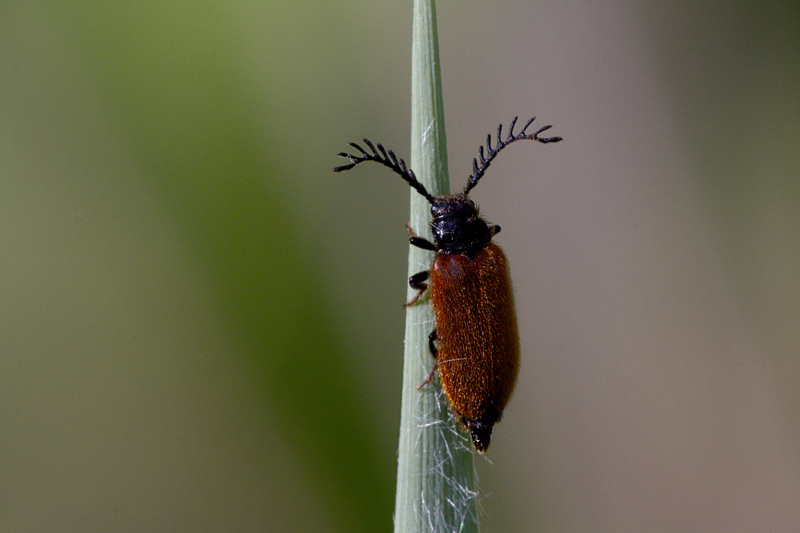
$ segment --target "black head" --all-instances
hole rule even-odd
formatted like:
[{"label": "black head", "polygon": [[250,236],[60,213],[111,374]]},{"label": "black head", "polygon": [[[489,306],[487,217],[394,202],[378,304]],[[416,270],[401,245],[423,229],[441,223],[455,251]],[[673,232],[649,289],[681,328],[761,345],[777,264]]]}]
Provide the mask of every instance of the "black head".
[{"label": "black head", "polygon": [[431,228],[436,246],[440,252],[451,254],[464,254],[473,255],[491,241],[493,235],[499,231],[499,226],[489,226],[485,220],[479,215],[479,210],[475,203],[469,199],[465,192],[460,194],[435,198],[431,207]]}]

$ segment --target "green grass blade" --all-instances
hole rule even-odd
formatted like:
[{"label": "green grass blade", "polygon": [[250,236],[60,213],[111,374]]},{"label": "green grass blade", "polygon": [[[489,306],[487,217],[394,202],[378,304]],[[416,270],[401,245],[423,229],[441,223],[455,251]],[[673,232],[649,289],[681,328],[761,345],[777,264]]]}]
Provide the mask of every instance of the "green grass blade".
[{"label": "green grass blade", "polygon": [[[428,347],[428,336],[435,326],[432,311],[425,298],[407,310],[397,491],[395,515],[395,532],[456,531],[477,532],[477,494],[474,478],[473,454],[469,440],[456,424],[448,409],[446,400],[436,379],[419,393],[414,386],[424,381],[433,364]],[[415,0],[413,17],[411,131],[411,167],[431,194],[437,196],[449,193],[449,186],[444,115],[434,0]],[[429,227],[429,203],[416,192],[411,191],[410,225],[421,236],[431,239]],[[411,246],[409,254],[409,275],[430,268],[433,253]],[[409,299],[417,292],[409,288]]]}]

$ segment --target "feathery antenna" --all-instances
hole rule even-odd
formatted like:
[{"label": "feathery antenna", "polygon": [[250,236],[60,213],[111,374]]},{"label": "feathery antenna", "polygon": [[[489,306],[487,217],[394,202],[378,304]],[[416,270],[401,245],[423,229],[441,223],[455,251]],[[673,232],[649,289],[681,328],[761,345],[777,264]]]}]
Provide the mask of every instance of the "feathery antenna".
[{"label": "feathery antenna", "polygon": [[544,144],[561,141],[562,137],[538,137],[539,134],[551,128],[551,125],[544,126],[532,134],[525,134],[526,130],[535,119],[535,117],[531,118],[524,126],[519,134],[514,135],[513,130],[518,117],[515,117],[510,125],[508,135],[506,139],[502,141],[502,124],[498,125],[496,147],[492,148],[491,143],[492,139],[491,134],[487,135],[486,149],[486,157],[483,146],[479,147],[480,166],[477,158],[473,160],[473,173],[469,178],[463,193],[467,194],[471,189],[475,187],[496,155],[504,148],[513,142],[523,139],[527,139],[537,141]]},{"label": "feathery antenna", "polygon": [[352,147],[359,151],[362,155],[355,155],[341,152],[337,155],[349,160],[350,164],[345,165],[334,168],[332,172],[339,172],[348,170],[365,161],[373,161],[384,165],[400,175],[407,183],[424,197],[432,204],[435,199],[417,179],[413,171],[407,167],[403,159],[398,159],[392,150],[386,150],[379,142],[377,145],[377,150],[371,141],[365,138],[364,142],[372,152],[372,154],[367,153],[361,146],[353,142],[347,143]]}]

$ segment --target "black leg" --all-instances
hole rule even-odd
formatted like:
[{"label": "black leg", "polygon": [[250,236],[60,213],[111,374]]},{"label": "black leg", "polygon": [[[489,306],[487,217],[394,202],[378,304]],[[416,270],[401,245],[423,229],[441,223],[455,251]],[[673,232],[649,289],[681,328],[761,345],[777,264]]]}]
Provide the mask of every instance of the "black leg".
[{"label": "black leg", "polygon": [[406,308],[416,303],[428,287],[427,283],[425,283],[429,276],[429,271],[423,271],[413,275],[409,279],[409,285],[414,289],[419,291],[413,298],[404,304]]},{"label": "black leg", "polygon": [[[434,329],[429,336],[429,347],[432,357],[436,359],[438,351],[434,343],[437,338],[437,330]],[[420,391],[431,382],[436,372],[439,364],[435,362],[432,369],[425,379],[422,384],[415,387]]]},{"label": "black leg", "polygon": [[437,331],[435,328],[429,335],[429,348],[432,356],[435,360],[437,358],[438,350],[434,343],[437,339]]},{"label": "black leg", "polygon": [[409,241],[411,245],[427,250],[434,251],[438,251],[437,246],[426,239],[417,236],[408,223],[407,222],[406,227],[409,237]]}]

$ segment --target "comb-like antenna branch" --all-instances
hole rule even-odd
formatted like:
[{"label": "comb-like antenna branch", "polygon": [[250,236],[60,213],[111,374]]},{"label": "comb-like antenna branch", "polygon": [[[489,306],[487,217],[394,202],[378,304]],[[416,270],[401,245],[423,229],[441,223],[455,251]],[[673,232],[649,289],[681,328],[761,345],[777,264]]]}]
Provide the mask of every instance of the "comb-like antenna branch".
[{"label": "comb-like antenna branch", "polygon": [[344,152],[341,152],[336,155],[350,160],[349,164],[333,168],[332,172],[339,172],[348,170],[365,161],[373,161],[381,164],[391,169],[431,203],[433,203],[435,199],[417,179],[413,171],[407,167],[403,159],[398,159],[392,150],[387,150],[379,143],[375,146],[371,141],[365,138],[363,141],[371,151],[371,155],[359,145],[353,142],[347,143],[352,147],[362,154],[360,155],[355,155]]},{"label": "comb-like antenna branch", "polygon": [[539,134],[551,128],[551,125],[544,126],[532,134],[526,134],[526,130],[535,119],[534,117],[527,121],[519,134],[514,135],[513,130],[518,118],[515,116],[509,126],[508,136],[504,141],[502,138],[502,124],[498,125],[497,134],[496,147],[492,149],[491,142],[492,138],[491,134],[487,135],[486,148],[486,154],[485,156],[483,146],[479,147],[479,153],[480,165],[477,158],[473,160],[473,173],[469,178],[463,193],[466,194],[474,187],[483,176],[486,170],[494,158],[503,148],[516,141],[524,139],[533,140],[545,144],[561,141],[562,137],[539,137]]}]

